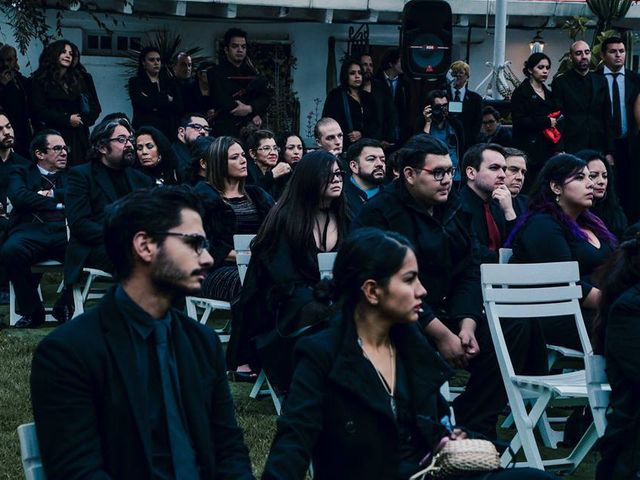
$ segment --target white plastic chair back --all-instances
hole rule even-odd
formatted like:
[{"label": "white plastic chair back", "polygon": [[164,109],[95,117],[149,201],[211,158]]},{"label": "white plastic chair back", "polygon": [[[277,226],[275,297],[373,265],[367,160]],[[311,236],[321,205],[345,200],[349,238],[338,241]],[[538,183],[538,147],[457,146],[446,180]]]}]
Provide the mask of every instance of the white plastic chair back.
[{"label": "white plastic chair back", "polygon": [[320,274],[320,279],[331,279],[333,275],[332,271],[336,256],[336,252],[324,252],[322,253],[318,253],[317,256],[318,263]]},{"label": "white plastic chair back", "polygon": [[499,252],[499,263],[502,264],[508,264],[511,257],[512,257],[513,253],[512,249],[508,248],[500,248],[498,254]]},{"label": "white plastic chair back", "polygon": [[243,285],[251,255],[250,245],[255,235],[245,234],[243,235],[234,235],[234,249],[236,252],[236,261],[241,283]]}]

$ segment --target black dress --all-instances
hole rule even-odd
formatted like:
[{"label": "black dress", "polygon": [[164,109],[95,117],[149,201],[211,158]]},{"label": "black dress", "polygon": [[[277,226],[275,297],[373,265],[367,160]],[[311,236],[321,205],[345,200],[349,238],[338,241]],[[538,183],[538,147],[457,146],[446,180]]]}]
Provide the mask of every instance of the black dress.
[{"label": "black dress", "polygon": [[[344,135],[343,144],[343,151],[347,149],[351,143],[347,135],[353,131],[361,131],[362,137],[367,138],[380,139],[380,127],[378,123],[378,116],[374,99],[370,93],[363,90],[360,91],[360,103],[350,96],[344,88],[338,87],[329,92],[324,105],[322,116],[332,118],[338,122]],[[345,98],[347,103],[350,114],[348,116],[345,107]]]}]

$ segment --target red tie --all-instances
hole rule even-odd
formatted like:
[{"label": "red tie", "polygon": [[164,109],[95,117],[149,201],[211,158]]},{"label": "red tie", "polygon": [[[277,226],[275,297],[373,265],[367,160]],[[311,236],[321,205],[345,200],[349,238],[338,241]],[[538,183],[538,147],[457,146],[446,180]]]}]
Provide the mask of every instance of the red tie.
[{"label": "red tie", "polygon": [[483,203],[484,211],[484,215],[487,227],[488,236],[489,242],[488,248],[493,251],[498,251],[502,244],[501,235],[497,225],[492,214],[489,203]]}]

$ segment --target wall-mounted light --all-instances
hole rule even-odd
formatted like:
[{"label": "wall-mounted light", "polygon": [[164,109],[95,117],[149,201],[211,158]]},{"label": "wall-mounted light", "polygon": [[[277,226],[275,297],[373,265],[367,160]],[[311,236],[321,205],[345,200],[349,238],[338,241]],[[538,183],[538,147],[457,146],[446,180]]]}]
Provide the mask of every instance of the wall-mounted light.
[{"label": "wall-mounted light", "polygon": [[536,34],[533,38],[529,44],[531,54],[536,53],[543,52],[544,50],[545,43],[541,35],[541,30],[538,30]]}]

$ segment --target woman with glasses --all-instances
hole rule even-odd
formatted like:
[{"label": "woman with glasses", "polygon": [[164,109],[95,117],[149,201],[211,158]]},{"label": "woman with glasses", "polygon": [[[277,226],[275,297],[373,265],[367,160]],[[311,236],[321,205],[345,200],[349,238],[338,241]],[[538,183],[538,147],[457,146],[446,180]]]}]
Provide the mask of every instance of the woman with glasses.
[{"label": "woman with glasses", "polygon": [[69,167],[83,163],[89,146],[89,127],[93,125],[100,114],[101,109],[92,77],[81,64],[78,47],[66,40],[58,40],[47,46],[40,56],[38,69],[33,75],[31,100],[32,118],[36,130],[47,129],[54,129],[60,132],[69,148],[68,163]]},{"label": "woman with glasses", "polygon": [[314,297],[313,288],[320,278],[317,260],[317,253],[336,251],[346,234],[349,224],[343,192],[343,173],[332,153],[320,150],[305,155],[298,164],[282,196],[266,218],[252,245],[252,254],[238,306],[238,315],[234,316],[230,341],[227,353],[229,368],[249,364],[255,373],[262,367],[266,369],[272,385],[286,391],[291,373],[289,343],[299,330],[317,323],[325,311],[323,304]]},{"label": "woman with glasses", "polygon": [[128,85],[133,111],[132,125],[136,129],[144,125],[152,126],[158,129],[168,138],[174,138],[179,118],[183,110],[183,103],[180,88],[177,82],[167,71],[162,62],[161,54],[156,47],[149,46],[142,49],[138,57],[138,68],[137,75],[129,79]]},{"label": "woman with glasses", "polygon": [[249,134],[246,141],[246,146],[253,161],[249,163],[249,183],[260,186],[275,198],[280,196],[275,194],[282,192],[291,172],[291,165],[284,162],[278,162],[280,154],[280,148],[277,146],[274,134],[269,130],[262,129]]},{"label": "woman with glasses", "polygon": [[135,142],[136,156],[137,160],[135,165],[138,169],[151,177],[157,185],[173,185],[181,183],[177,169],[177,160],[170,143],[166,136],[156,128],[148,126],[144,126],[136,131]]},{"label": "woman with glasses", "polygon": [[380,139],[380,127],[375,102],[371,94],[363,89],[363,78],[361,62],[354,59],[346,59],[342,64],[340,72],[340,86],[330,91],[327,97],[323,108],[322,117],[330,117],[338,122],[344,134],[343,152],[347,150],[350,145],[363,137],[375,139]]}]

